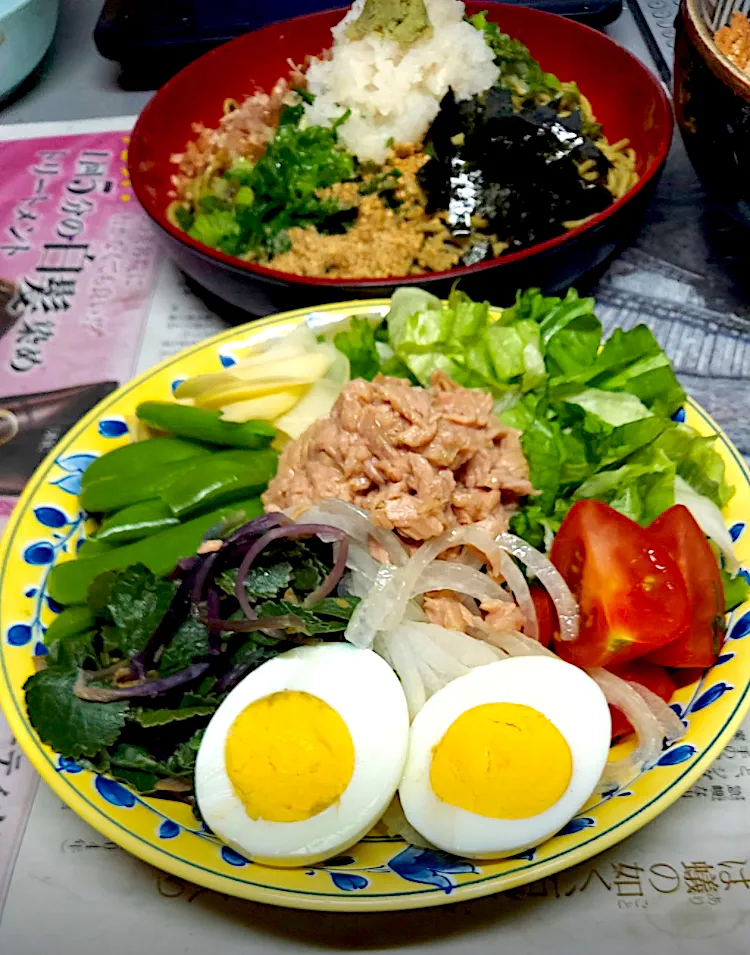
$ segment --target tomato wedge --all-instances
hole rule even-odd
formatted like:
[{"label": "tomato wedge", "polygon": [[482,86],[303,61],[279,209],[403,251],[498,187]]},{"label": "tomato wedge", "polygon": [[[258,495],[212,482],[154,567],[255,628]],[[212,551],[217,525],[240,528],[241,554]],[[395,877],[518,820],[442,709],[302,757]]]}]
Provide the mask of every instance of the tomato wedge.
[{"label": "tomato wedge", "polygon": [[532,583],[529,587],[537,618],[539,635],[539,641],[544,647],[548,647],[553,640],[557,638],[559,631],[559,625],[555,605],[547,590],[540,583]]},{"label": "tomato wedge", "polygon": [[686,584],[691,613],[686,626],[675,640],[648,656],[652,662],[675,668],[711,667],[719,656],[725,633],[725,603],[723,586],[718,563],[707,539],[685,505],[675,505],[667,510],[649,526],[648,531],[652,538],[667,550],[677,563]]},{"label": "tomato wedge", "polygon": [[[646,687],[666,702],[670,701],[676,689],[676,684],[669,672],[663,667],[639,659],[625,664],[612,666],[608,668],[612,673],[629,682],[636,682]],[[632,726],[621,710],[610,706],[610,711],[612,719],[612,740],[634,731]]]},{"label": "tomato wedge", "polygon": [[663,545],[654,540],[649,531],[602,502],[585,500],[573,504],[553,542],[549,557],[561,573],[579,604],[580,614],[579,636],[573,641],[556,641],[555,650],[562,658],[582,667],[608,666],[632,660],[675,640],[688,627],[690,611],[687,589],[678,565]]}]

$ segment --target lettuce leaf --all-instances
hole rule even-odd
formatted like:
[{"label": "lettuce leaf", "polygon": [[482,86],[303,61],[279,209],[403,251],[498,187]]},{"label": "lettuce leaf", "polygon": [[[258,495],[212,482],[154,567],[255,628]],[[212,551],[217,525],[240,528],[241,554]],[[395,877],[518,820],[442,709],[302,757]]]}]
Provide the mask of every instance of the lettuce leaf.
[{"label": "lettuce leaf", "polygon": [[627,331],[618,329],[604,343],[602,326],[594,312],[594,299],[581,297],[571,288],[564,297],[546,296],[536,288],[517,293],[514,305],[490,316],[488,304],[475,302],[454,288],[446,304],[424,290],[409,287],[396,290],[387,319],[388,338],[396,356],[422,385],[428,385],[433,372],[440,369],[461,385],[491,391],[502,422],[521,431],[521,442],[538,495],[526,501],[512,519],[512,530],[537,547],[548,545],[574,501],[584,498],[600,499],[645,526],[675,502],[675,488],[690,487],[696,511],[725,507],[733,492],[726,480],[723,461],[713,446],[715,438],[699,436],[693,429],[670,419],[685,401],[685,394],[653,333],[642,323]]}]

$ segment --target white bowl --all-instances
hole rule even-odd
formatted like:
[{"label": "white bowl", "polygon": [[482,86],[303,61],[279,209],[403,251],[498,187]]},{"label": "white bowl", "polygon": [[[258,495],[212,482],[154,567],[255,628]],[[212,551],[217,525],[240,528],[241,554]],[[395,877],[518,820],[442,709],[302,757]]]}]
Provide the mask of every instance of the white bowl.
[{"label": "white bowl", "polygon": [[57,23],[59,0],[0,0],[0,100],[19,86],[38,65],[50,46]]}]

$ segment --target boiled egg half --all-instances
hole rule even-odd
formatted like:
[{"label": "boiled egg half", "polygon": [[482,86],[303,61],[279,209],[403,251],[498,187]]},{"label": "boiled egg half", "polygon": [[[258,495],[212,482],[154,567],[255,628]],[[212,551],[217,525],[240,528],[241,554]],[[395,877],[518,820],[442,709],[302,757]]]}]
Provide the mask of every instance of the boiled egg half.
[{"label": "boiled egg half", "polygon": [[248,675],[227,697],[209,723],[197,757],[195,777],[197,803],[207,824],[224,842],[255,861],[277,866],[301,866],[324,860],[356,843],[380,818],[398,788],[406,757],[409,725],[406,701],[397,676],[379,655],[343,642],[301,647],[275,657]]},{"label": "boiled egg half", "polygon": [[410,824],[433,845],[460,856],[476,858],[502,858],[539,844],[560,830],[582,807],[594,791],[608,757],[611,726],[608,705],[600,688],[583,670],[555,658],[530,656],[507,659],[478,668],[446,685],[429,699],[412,723],[407,761],[399,793],[402,807]]}]

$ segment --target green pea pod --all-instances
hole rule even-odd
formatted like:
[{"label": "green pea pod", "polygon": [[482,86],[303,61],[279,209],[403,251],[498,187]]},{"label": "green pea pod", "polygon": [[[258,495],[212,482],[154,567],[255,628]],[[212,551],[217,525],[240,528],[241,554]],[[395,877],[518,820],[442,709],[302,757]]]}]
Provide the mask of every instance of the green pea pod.
[{"label": "green pea pod", "polygon": [[180,475],[167,487],[159,495],[175,516],[182,518],[209,506],[214,507],[221,503],[246,498],[250,493],[263,490],[276,472],[278,463],[277,452],[265,450],[215,454],[201,467]]},{"label": "green pea pod", "polygon": [[95,577],[107,570],[118,570],[137,563],[142,563],[158,576],[166,576],[173,570],[180,558],[192,556],[196,553],[206,531],[237,513],[238,519],[248,521],[263,513],[263,507],[259,498],[255,497],[243,502],[228,504],[181,524],[139,541],[110,549],[94,557],[70,560],[54,567],[49,575],[48,592],[50,597],[65,606],[84,603],[87,597],[88,588]]},{"label": "green pea pod", "polygon": [[140,472],[129,472],[122,475],[116,474],[92,482],[82,490],[79,499],[81,506],[91,513],[110,513],[132,505],[159,497],[162,490],[168,486],[175,480],[197,470],[204,474],[210,473],[214,461],[224,455],[237,455],[241,457],[249,452],[237,450],[215,452],[205,457],[195,457],[176,462],[172,461],[163,463],[157,466],[144,466]]},{"label": "green pea pod", "polygon": [[104,542],[100,541],[93,537],[90,537],[85,539],[78,549],[77,554],[78,559],[82,559],[97,556],[112,549],[111,545]]},{"label": "green pea pod", "polygon": [[209,454],[211,449],[199,444],[179,438],[167,437],[158,437],[121,446],[105,454],[93,461],[84,473],[81,480],[81,487],[85,488],[90,484],[101,479],[129,474],[138,477],[151,468]]},{"label": "green pea pod", "polygon": [[69,637],[74,636],[92,629],[95,625],[96,619],[86,604],[80,604],[66,607],[61,613],[57,615],[48,628],[45,635],[45,643],[49,646],[54,641],[63,640]]},{"label": "green pea pod", "polygon": [[240,423],[225,421],[221,418],[221,412],[169,402],[149,401],[140,404],[136,410],[137,417],[151,427],[179,436],[218,445],[253,450],[267,447],[276,435],[276,428],[264,421],[249,421]]},{"label": "green pea pod", "polygon": [[122,544],[139,540],[178,524],[179,520],[161,498],[155,498],[125,507],[113,513],[103,521],[96,534],[96,540],[110,544]]}]

